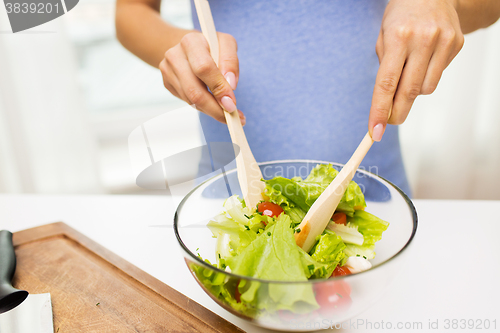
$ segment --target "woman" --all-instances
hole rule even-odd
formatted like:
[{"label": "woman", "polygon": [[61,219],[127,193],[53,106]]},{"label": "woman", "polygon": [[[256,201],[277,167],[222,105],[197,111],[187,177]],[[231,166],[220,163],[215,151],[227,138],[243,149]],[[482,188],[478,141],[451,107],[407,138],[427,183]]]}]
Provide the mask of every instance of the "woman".
[{"label": "woman", "polygon": [[[197,107],[207,142],[230,141],[223,114],[223,108],[230,112],[239,112],[249,142],[257,161],[288,159],[314,159],[346,163],[368,129],[374,141],[384,140],[373,146],[363,162],[365,168],[392,181],[406,192],[410,191],[405,174],[400,151],[397,126],[393,126],[404,122],[416,97],[434,92],[444,70],[461,49],[464,41],[463,34],[485,27],[495,22],[500,15],[500,0],[369,0],[265,1],[211,0],[210,5],[219,34],[220,52],[219,69],[211,59],[207,42],[199,32],[176,28],[161,20],[159,14],[160,0],[118,0],[116,15],[117,36],[123,45],[146,62],[161,69],[165,86],[172,94]],[[200,169],[209,168],[209,162],[203,159]],[[200,29],[193,8],[195,27]]]}]

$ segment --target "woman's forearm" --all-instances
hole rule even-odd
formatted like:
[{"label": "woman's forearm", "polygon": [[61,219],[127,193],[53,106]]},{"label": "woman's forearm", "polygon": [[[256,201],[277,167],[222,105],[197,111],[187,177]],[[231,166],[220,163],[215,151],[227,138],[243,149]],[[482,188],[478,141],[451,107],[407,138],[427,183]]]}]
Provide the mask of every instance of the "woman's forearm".
[{"label": "woman's forearm", "polygon": [[488,27],[497,21],[500,16],[500,0],[456,0],[456,6],[460,21],[461,27],[463,33],[469,33],[482,28]]},{"label": "woman's forearm", "polygon": [[192,31],[175,27],[167,23],[161,19],[159,11],[160,1],[156,1],[118,0],[116,10],[116,29],[117,37],[121,44],[131,52],[152,66],[158,67],[163,58],[166,51],[175,45],[179,43],[183,36]]}]

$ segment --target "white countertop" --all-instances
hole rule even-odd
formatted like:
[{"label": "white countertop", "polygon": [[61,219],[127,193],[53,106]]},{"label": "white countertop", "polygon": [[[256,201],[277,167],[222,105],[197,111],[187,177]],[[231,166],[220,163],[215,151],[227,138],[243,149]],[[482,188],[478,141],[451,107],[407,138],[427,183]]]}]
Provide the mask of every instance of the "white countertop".
[{"label": "white countertop", "polygon": [[[407,264],[384,297],[372,307],[343,327],[339,332],[363,332],[386,331],[379,326],[390,322],[394,331],[415,332],[468,332],[481,327],[483,331],[490,332],[500,331],[500,313],[498,303],[500,295],[500,201],[457,201],[415,200],[419,221],[418,230],[407,258]],[[245,330],[249,332],[269,332],[239,319],[221,308],[202,291],[186,268],[172,228],[172,221],[176,204],[166,196],[90,196],[0,195],[0,229],[7,229],[13,232],[56,221],[64,222],[145,271]],[[465,323],[474,324],[474,329],[460,328]],[[437,324],[439,329],[429,329],[429,323]],[[397,326],[404,327],[398,331]]]}]

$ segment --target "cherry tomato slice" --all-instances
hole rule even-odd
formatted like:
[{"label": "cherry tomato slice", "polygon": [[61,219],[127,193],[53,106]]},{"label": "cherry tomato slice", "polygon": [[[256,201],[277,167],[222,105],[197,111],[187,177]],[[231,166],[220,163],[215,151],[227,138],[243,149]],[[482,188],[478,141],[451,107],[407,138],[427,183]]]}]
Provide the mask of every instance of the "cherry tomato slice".
[{"label": "cherry tomato slice", "polygon": [[319,312],[326,316],[330,316],[333,311],[340,311],[348,309],[351,305],[352,301],[350,297],[350,288],[347,287],[345,281],[325,281],[327,282],[318,283],[314,285],[314,289],[317,301],[320,307]]},{"label": "cherry tomato slice", "polygon": [[270,202],[265,201],[258,204],[257,210],[263,214],[264,215],[272,217],[276,217],[283,213],[283,209],[278,205],[271,202]]},{"label": "cherry tomato slice", "polygon": [[338,212],[333,214],[332,219],[335,223],[340,224],[346,225],[346,214],[342,212]]},{"label": "cherry tomato slice", "polygon": [[350,270],[346,267],[348,266],[337,266],[333,272],[331,276],[332,277],[347,275],[351,274]]},{"label": "cherry tomato slice", "polygon": [[339,281],[336,281],[340,288],[343,288],[346,294],[349,295],[350,295],[351,291],[351,288],[348,282],[341,280],[337,280]]}]

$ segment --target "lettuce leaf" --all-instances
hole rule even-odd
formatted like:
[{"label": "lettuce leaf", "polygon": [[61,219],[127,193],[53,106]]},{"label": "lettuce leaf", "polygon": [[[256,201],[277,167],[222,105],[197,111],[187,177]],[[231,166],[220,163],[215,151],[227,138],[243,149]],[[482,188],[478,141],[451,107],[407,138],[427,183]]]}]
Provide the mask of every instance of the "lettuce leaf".
[{"label": "lettuce leaf", "polygon": [[363,236],[363,244],[347,244],[344,252],[348,257],[353,256],[359,256],[364,257],[367,259],[373,259],[375,256],[375,243],[382,239],[382,233],[389,227],[389,223],[369,213],[362,210],[354,211],[353,217],[348,216],[347,219],[349,227],[355,227]]},{"label": "lettuce leaf", "polygon": [[233,195],[226,200],[223,205],[226,213],[231,217],[234,221],[244,225],[248,224],[249,217],[247,217],[253,213],[252,209],[249,207],[244,207],[244,203],[237,195]]},{"label": "lettuce leaf", "polygon": [[282,193],[277,187],[275,188],[268,184],[268,181],[266,181],[266,187],[264,193],[264,195],[268,197],[268,201],[270,201],[276,204],[281,206],[283,209],[293,207],[295,207],[295,204],[291,202],[290,201],[287,197],[282,194]]},{"label": "lettuce leaf", "polygon": [[282,195],[295,204],[303,210],[308,211],[311,206],[328,185],[329,184],[324,184],[304,182],[298,179],[289,179],[281,177],[276,177],[266,181],[266,184],[271,186],[275,190],[279,191]]},{"label": "lettuce leaf", "polygon": [[306,214],[307,213],[300,208],[298,207],[292,207],[294,208],[289,208],[284,210],[285,214],[289,216],[291,219],[293,223],[293,227],[294,227],[301,223]]},{"label": "lettuce leaf", "polygon": [[340,211],[345,213],[350,216],[357,210],[364,209],[366,205],[365,199],[360,187],[353,180],[349,184],[347,189],[336,210],[336,211]]},{"label": "lettuce leaf", "polygon": [[238,254],[257,238],[257,235],[265,230],[266,226],[270,226],[276,223],[275,218],[253,212],[248,208],[244,206],[242,201],[236,195],[227,199],[224,204],[225,210],[220,214],[214,217],[206,226],[212,231],[213,236],[217,238],[216,249],[217,267],[224,269],[225,259],[229,258]]},{"label": "lettuce leaf", "polygon": [[[267,228],[247,247],[238,255],[225,261],[235,274],[268,280],[283,281],[307,281],[307,277],[303,269],[301,256],[293,235],[294,231],[291,227],[292,220],[283,213],[278,218],[275,224]],[[306,284],[288,285],[269,283],[264,286],[254,280],[240,287],[242,301],[268,308],[298,311],[309,311],[318,307],[311,285]],[[270,297],[267,302],[256,302],[257,298],[266,300],[266,296]]]},{"label": "lettuce leaf", "polygon": [[248,246],[237,256],[227,261],[232,272],[236,274],[269,280],[284,281],[303,281],[307,280],[302,270],[300,255],[293,235],[294,230],[290,227],[291,221],[289,217],[283,214],[278,218],[276,223],[268,228],[262,233]]},{"label": "lettuce leaf", "polygon": [[[283,207],[298,207],[306,213],[315,201],[337,175],[338,171],[329,164],[322,164],[315,167],[306,179],[302,180],[299,176],[289,179],[282,177],[276,177],[266,181],[266,195],[275,203],[279,204]],[[337,211],[342,211],[349,215],[353,214],[355,210],[362,209],[367,206],[360,187],[352,180],[338,206]]]},{"label": "lettuce leaf", "polygon": [[[234,291],[237,286],[237,281],[233,281],[231,280],[227,281],[225,273],[215,271],[204,267],[191,261],[189,266],[200,282],[206,289],[211,294],[239,312],[240,312],[252,317],[258,313],[255,308],[249,306],[245,303],[237,301],[234,296]],[[209,260],[203,260],[209,264],[211,264]]]},{"label": "lettuce leaf", "polygon": [[320,236],[319,235],[319,240],[311,250],[310,253],[312,259],[318,261],[316,262],[327,264],[325,277],[330,277],[337,265],[340,264],[341,266],[345,263],[346,257],[345,253],[343,251],[346,247],[342,239],[333,232],[327,231]]},{"label": "lettuce leaf", "polygon": [[307,278],[328,278],[328,270],[330,265],[327,263],[321,263],[311,258],[311,256],[306,252],[299,247],[299,251],[301,259],[304,272]]},{"label": "lettuce leaf", "polygon": [[327,229],[332,231],[336,233],[342,239],[345,244],[351,244],[362,245],[364,241],[364,237],[358,230],[357,226],[350,223],[345,224],[347,225],[340,224],[330,221],[328,225],[327,224]]},{"label": "lettuce leaf", "polygon": [[357,227],[359,232],[363,235],[364,239],[362,246],[373,245],[382,238],[382,233],[389,227],[389,223],[369,213],[362,210],[357,210],[359,211],[355,211],[352,217],[347,216],[347,221],[353,226]]},{"label": "lettuce leaf", "polygon": [[246,229],[244,225],[240,224],[229,218],[224,214],[219,214],[206,225],[212,232],[212,233],[217,239],[216,252],[216,256],[223,259],[238,254],[251,243],[256,239],[257,235],[255,231]]},{"label": "lettuce leaf", "polygon": [[295,226],[299,224],[305,216],[306,212],[299,207],[298,207],[286,197],[276,188],[275,188],[270,185],[266,185],[264,194],[268,197],[268,201],[272,202],[281,206],[285,213],[287,215],[291,218]]},{"label": "lettuce leaf", "polygon": [[376,253],[375,252],[375,246],[373,245],[369,245],[363,246],[352,244],[346,244],[346,248],[344,249],[344,253],[345,253],[347,257],[355,256],[359,256],[363,257],[367,259],[374,259]]},{"label": "lettuce leaf", "polygon": [[304,181],[307,182],[312,182],[316,183],[329,185],[338,174],[339,172],[330,164],[319,164],[313,168],[308,176]]}]

